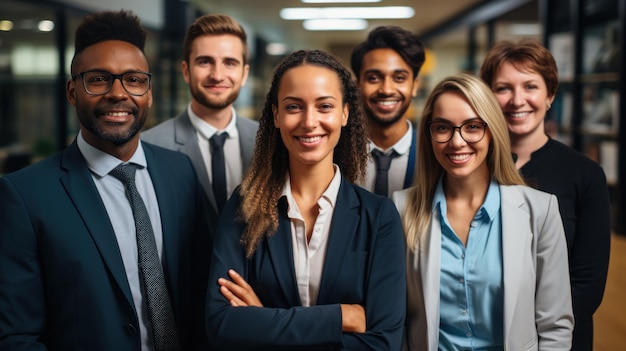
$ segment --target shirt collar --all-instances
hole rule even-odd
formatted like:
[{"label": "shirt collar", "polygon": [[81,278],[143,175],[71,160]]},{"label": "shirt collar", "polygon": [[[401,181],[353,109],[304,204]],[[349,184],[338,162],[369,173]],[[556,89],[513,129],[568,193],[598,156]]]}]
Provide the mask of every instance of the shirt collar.
[{"label": "shirt collar", "polygon": [[[105,176],[112,170],[120,164],[124,162],[114,156],[100,150],[87,143],[80,130],[77,139],[77,145],[81,153],[85,159],[90,170],[95,174],[101,177]],[[144,151],[142,146],[142,142],[139,142],[138,146],[133,155],[127,163],[133,163],[138,165],[143,168],[147,167],[147,162]]]},{"label": "shirt collar", "polygon": [[[190,103],[187,108],[187,112],[191,123],[198,133],[207,140],[220,131],[216,128],[210,124],[203,120],[196,114],[193,111]],[[228,138],[238,138],[238,131],[236,125],[237,116],[234,107],[231,107],[231,114],[232,118],[227,126],[223,131],[228,133]]]},{"label": "shirt collar", "polygon": [[[317,202],[318,205],[321,210],[329,206],[335,207],[338,194],[341,183],[341,173],[338,165],[334,164],[333,165],[335,173],[329,185],[320,198]],[[292,213],[297,207],[295,200],[291,191],[290,178],[287,174],[287,179],[281,195],[281,197],[285,196],[289,205],[288,216],[293,219]]]},{"label": "shirt collar", "polygon": [[[493,220],[499,213],[501,202],[500,191],[498,183],[492,179],[488,188],[487,194],[483,203],[477,213],[486,213],[489,220]],[[443,176],[438,181],[433,200],[433,212],[438,207],[441,215],[444,220],[448,217],[446,215],[447,209],[447,204],[444,191],[443,190]]]},{"label": "shirt collar", "polygon": [[403,155],[408,153],[410,149],[413,133],[413,127],[410,121],[406,120],[405,122],[408,124],[408,128],[407,132],[403,135],[401,139],[396,142],[390,149],[384,150],[376,145],[373,141],[370,140],[369,145],[369,150],[378,149],[387,154],[392,148],[399,155]]}]

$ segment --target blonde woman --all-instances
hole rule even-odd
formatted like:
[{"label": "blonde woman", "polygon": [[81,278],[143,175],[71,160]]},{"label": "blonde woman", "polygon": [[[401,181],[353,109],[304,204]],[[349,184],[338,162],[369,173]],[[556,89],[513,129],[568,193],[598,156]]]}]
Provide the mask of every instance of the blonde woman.
[{"label": "blonde woman", "polygon": [[499,106],[489,88],[480,79],[464,74],[447,77],[437,85],[427,100],[419,128],[418,160],[414,187],[393,193],[393,199],[402,214],[407,244],[407,283],[408,287],[406,344],[410,350],[452,350],[465,349],[498,350],[569,350],[573,325],[566,245],[556,197],[525,186],[512,160],[507,129]]}]

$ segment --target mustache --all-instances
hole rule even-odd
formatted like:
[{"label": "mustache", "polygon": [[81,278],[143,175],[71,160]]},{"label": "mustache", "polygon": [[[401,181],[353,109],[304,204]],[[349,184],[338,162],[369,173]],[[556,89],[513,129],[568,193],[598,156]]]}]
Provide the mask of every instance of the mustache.
[{"label": "mustache", "polygon": [[130,110],[132,114],[136,115],[138,111],[138,107],[134,104],[124,103],[106,104],[100,104],[95,107],[94,111],[96,115],[100,115],[105,113],[108,111],[117,109],[122,110]]}]

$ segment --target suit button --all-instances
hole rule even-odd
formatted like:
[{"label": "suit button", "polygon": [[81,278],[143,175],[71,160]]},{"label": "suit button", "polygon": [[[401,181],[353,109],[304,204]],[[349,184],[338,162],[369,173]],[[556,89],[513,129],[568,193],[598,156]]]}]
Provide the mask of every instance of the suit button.
[{"label": "suit button", "polygon": [[135,326],[131,323],[130,323],[125,326],[125,328],[127,333],[132,335],[137,334],[137,327]]}]

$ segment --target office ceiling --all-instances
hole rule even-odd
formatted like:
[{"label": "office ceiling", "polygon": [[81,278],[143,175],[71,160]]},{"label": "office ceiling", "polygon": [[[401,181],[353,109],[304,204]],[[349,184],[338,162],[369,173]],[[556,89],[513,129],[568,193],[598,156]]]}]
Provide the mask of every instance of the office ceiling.
[{"label": "office ceiling", "polygon": [[[384,0],[378,3],[364,4],[305,4],[298,0],[192,0],[193,3],[204,11],[209,12],[229,14],[245,24],[269,42],[281,42],[287,44],[290,51],[302,48],[312,48],[331,49],[338,46],[352,46],[365,39],[368,32],[376,26],[394,24],[419,34],[427,31],[458,14],[479,4],[485,0]],[[369,24],[367,29],[358,31],[308,31],[303,28],[301,19],[288,21],[280,18],[279,11],[286,7],[334,7],[336,6],[411,6],[415,11],[414,18],[399,20],[368,20]],[[466,37],[462,35],[456,37],[452,35],[448,40],[458,40],[465,41]]]}]

